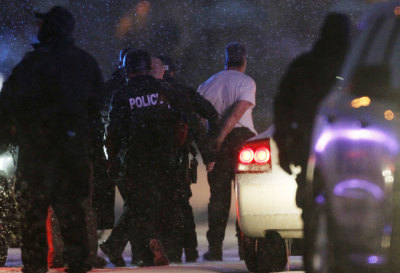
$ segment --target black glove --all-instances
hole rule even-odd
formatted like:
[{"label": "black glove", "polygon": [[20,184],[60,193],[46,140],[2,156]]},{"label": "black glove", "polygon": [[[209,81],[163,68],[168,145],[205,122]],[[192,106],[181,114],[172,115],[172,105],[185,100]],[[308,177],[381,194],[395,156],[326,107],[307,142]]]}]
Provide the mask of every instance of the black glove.
[{"label": "black glove", "polygon": [[197,183],[197,170],[198,162],[196,158],[194,157],[193,157],[190,162],[189,171],[189,177],[190,183]]},{"label": "black glove", "polygon": [[279,151],[279,163],[282,169],[288,173],[288,174],[292,174],[292,172],[290,168],[290,163],[291,163],[288,159],[284,152]]}]

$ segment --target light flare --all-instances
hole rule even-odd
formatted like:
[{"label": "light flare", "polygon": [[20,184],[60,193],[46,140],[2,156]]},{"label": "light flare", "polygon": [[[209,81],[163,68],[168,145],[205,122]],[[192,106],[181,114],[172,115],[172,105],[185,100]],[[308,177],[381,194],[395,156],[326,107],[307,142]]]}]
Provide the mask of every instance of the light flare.
[{"label": "light flare", "polygon": [[254,157],[254,153],[252,149],[250,148],[245,148],[240,152],[240,156],[239,156],[241,164],[247,164],[251,163]]},{"label": "light flare", "polygon": [[385,119],[391,121],[389,120],[393,120],[395,116],[392,110],[389,109],[385,111],[384,114]]},{"label": "light flare", "polygon": [[145,17],[149,12],[151,8],[151,6],[150,2],[146,1],[140,1],[136,7],[136,14],[141,17]]},{"label": "light flare", "polygon": [[370,105],[371,101],[371,99],[369,97],[365,96],[358,98],[352,100],[351,102],[351,106],[354,108],[366,107]]},{"label": "light flare", "polygon": [[377,185],[371,182],[363,180],[353,179],[349,179],[351,180],[346,180],[336,184],[333,190],[334,194],[338,196],[351,198],[358,199],[364,199],[367,193],[372,196],[377,200],[382,200],[384,197],[384,191]]},{"label": "light flare", "polygon": [[268,149],[264,147],[257,149],[254,156],[254,160],[259,164],[264,164],[268,162],[270,158],[270,153]]},{"label": "light flare", "polygon": [[396,6],[394,9],[394,13],[397,17],[398,16],[400,15],[400,6]]},{"label": "light flare", "polygon": [[332,129],[324,131],[317,140],[314,148],[317,153],[322,153],[326,148],[330,142],[340,139],[344,140],[355,141],[370,141],[374,143],[378,143],[382,145],[387,147],[392,153],[397,153],[399,149],[399,145],[396,139],[390,135],[381,131],[372,129],[347,129]]},{"label": "light flare", "polygon": [[119,37],[121,38],[125,36],[133,26],[133,17],[128,14],[126,15],[120,19],[117,29],[116,33],[117,37]]},{"label": "light flare", "polygon": [[3,74],[0,73],[0,93],[3,85],[4,79],[4,78]]}]

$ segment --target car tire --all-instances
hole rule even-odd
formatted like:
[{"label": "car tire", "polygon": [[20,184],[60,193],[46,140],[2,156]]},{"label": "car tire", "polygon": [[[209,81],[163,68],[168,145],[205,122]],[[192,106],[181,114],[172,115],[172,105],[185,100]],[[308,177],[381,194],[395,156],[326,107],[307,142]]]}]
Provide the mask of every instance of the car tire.
[{"label": "car tire", "polygon": [[238,251],[242,253],[247,269],[252,272],[257,272],[258,259],[257,248],[257,239],[255,238],[250,238],[246,236],[241,231],[241,243],[239,244],[239,248],[242,248],[242,251]]},{"label": "car tire", "polygon": [[275,272],[284,270],[288,260],[286,244],[285,241],[277,231],[271,230],[267,232],[265,238],[250,238],[242,234],[242,244],[238,246],[243,248],[244,260],[247,268],[252,272]]},{"label": "car tire", "polygon": [[302,238],[287,238],[289,239],[285,239],[287,246],[288,252],[288,256],[303,256],[303,248],[304,250],[303,243],[304,245],[303,240]]},{"label": "car tire", "polygon": [[270,230],[266,232],[265,238],[262,240],[262,244],[260,245],[261,249],[258,261],[258,272],[274,272],[283,271],[288,261],[288,254],[285,241],[282,237],[276,230]]}]

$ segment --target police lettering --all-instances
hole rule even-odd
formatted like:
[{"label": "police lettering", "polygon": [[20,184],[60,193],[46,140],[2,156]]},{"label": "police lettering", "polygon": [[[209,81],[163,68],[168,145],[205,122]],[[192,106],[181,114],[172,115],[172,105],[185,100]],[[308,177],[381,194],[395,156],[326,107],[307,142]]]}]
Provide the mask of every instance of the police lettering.
[{"label": "police lettering", "polygon": [[133,98],[129,98],[129,102],[131,110],[132,109],[134,109],[134,107],[139,108],[145,107],[152,106],[156,105],[158,100],[158,93],[154,93],[156,94],[151,94],[144,96],[140,96]]}]

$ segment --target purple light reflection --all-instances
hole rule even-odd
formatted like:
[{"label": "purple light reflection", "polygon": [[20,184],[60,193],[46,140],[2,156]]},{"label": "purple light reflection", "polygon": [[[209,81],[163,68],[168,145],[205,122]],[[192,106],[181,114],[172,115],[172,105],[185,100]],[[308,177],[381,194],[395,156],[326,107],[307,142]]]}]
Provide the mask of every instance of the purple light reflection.
[{"label": "purple light reflection", "polygon": [[318,139],[315,146],[315,150],[317,153],[321,153],[325,150],[329,143],[338,139],[345,139],[353,141],[357,141],[364,140],[378,143],[382,145],[387,146],[390,151],[394,153],[397,153],[399,149],[399,145],[396,139],[390,135],[384,132],[378,130],[370,129],[347,129],[330,129],[323,132]]},{"label": "purple light reflection", "polygon": [[373,183],[368,181],[362,180],[353,179],[351,180],[347,180],[336,184],[333,190],[334,194],[338,196],[347,197],[358,199],[364,199],[366,195],[361,192],[353,191],[358,189],[368,193],[372,195],[376,200],[382,200],[384,197],[384,192],[380,187]]},{"label": "purple light reflection", "polygon": [[319,195],[315,197],[315,201],[316,203],[321,205],[324,204],[325,204],[325,197],[321,194],[319,194]]},{"label": "purple light reflection", "polygon": [[350,259],[355,262],[359,264],[362,264],[367,263],[373,265],[381,265],[386,264],[387,260],[385,256],[379,255],[374,255],[376,254],[371,255],[359,254],[354,253],[350,255]]},{"label": "purple light reflection", "polygon": [[384,257],[375,255],[372,255],[367,257],[367,262],[370,264],[384,264],[386,260]]},{"label": "purple light reflection", "polygon": [[383,230],[384,235],[391,235],[392,231],[392,226],[390,225],[386,225]]},{"label": "purple light reflection", "polygon": [[369,256],[368,259],[367,258],[369,264],[377,264],[378,262],[378,257],[375,255],[371,256]]}]

